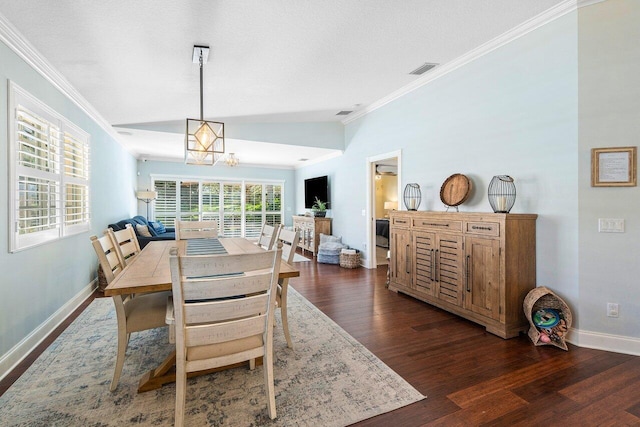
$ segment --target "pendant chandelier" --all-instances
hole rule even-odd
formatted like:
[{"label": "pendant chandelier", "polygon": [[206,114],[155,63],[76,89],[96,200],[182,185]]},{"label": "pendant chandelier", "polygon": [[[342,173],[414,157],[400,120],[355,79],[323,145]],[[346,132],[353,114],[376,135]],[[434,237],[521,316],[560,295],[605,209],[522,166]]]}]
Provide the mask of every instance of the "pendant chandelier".
[{"label": "pendant chandelier", "polygon": [[236,157],[234,153],[230,153],[226,156],[225,161],[225,162],[228,166],[233,167],[238,165],[239,164],[239,160],[238,157]]},{"label": "pendant chandelier", "polygon": [[204,120],[203,113],[203,65],[208,61],[209,46],[195,46],[193,49],[193,62],[199,64],[200,72],[200,119],[186,119],[185,154],[185,163],[197,165],[215,165],[224,155],[224,123],[212,121]]}]

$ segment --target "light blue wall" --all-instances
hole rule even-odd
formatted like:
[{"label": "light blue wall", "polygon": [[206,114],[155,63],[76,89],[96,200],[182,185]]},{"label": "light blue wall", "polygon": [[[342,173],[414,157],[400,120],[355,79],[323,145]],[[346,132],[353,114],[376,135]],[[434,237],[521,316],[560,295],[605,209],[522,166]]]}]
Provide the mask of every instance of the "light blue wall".
[{"label": "light blue wall", "polygon": [[[138,189],[151,189],[151,175],[166,175],[184,177],[194,177],[247,180],[247,181],[284,180],[284,206],[285,216],[284,221],[285,225],[292,225],[292,211],[295,204],[295,191],[294,182],[295,174],[293,169],[286,169],[248,167],[241,165],[232,168],[222,164],[211,166],[201,166],[187,165],[183,163],[154,161],[137,161],[138,173]],[[146,205],[143,201],[138,203],[138,213],[146,216]]]},{"label": "light blue wall", "polygon": [[297,209],[303,209],[303,179],[327,173],[331,179],[333,231],[348,244],[361,250],[365,246],[367,221],[360,213],[366,208],[366,158],[402,149],[402,187],[410,182],[420,183],[423,195],[420,210],[445,210],[439,199],[439,189],[446,178],[455,173],[463,173],[471,178],[475,189],[470,200],[460,207],[460,211],[491,212],[485,193],[492,175],[507,174],[515,177],[518,194],[513,213],[537,213],[537,282],[555,290],[570,303],[578,305],[578,236],[577,231],[578,203],[577,20],[575,12],[540,28],[378,109],[346,126],[346,152],[339,158],[300,169],[296,175]]},{"label": "light blue wall", "polygon": [[[101,234],[107,224],[115,220],[133,213],[135,209],[135,160],[98,125],[4,44],[0,42],[0,150],[2,154],[0,164],[0,241],[5,245],[0,252],[1,289],[0,308],[0,359],[92,281],[96,277],[97,260],[89,241],[90,234]],[[91,142],[91,231],[15,253],[9,253],[8,216],[8,166],[7,161],[8,79],[13,81],[90,134]]]},{"label": "light blue wall", "polygon": [[[640,3],[636,0],[610,0],[579,9],[579,46],[580,80],[579,84],[580,142],[580,313],[584,313],[580,326],[586,333],[596,332],[592,340],[599,341],[598,333],[640,338],[640,265],[638,258],[640,251],[640,187],[590,187],[591,174],[590,161],[592,148],[639,146],[640,132],[640,49],[638,43],[640,39]],[[613,234],[598,232],[598,218],[625,218],[625,232]],[[606,307],[608,302],[619,304],[619,318],[607,317]]]}]

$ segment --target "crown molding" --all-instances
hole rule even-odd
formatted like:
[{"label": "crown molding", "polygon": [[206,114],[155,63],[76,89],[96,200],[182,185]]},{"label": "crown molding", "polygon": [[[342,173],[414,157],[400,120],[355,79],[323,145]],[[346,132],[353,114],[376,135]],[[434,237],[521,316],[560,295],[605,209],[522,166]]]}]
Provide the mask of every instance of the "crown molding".
[{"label": "crown molding", "polygon": [[117,133],[106,119],[82,96],[60,72],[54,68],[52,64],[32,45],[26,39],[7,19],[4,15],[0,14],[0,40],[5,44],[30,66],[79,108],[96,123],[124,149],[129,152],[120,140]]},{"label": "crown molding", "polygon": [[435,68],[413,82],[384,97],[345,119],[341,121],[345,125],[354,121],[431,82],[515,40],[571,12],[584,5],[588,5],[606,0],[566,0],[510,30],[455,59]]}]

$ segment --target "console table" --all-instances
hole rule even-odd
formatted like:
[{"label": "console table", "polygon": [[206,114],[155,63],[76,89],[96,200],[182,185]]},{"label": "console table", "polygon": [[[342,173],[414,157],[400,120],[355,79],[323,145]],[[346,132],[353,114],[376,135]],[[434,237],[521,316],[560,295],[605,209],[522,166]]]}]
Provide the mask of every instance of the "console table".
[{"label": "console table", "polygon": [[327,235],[331,235],[331,218],[303,216],[297,216],[293,215],[293,227],[294,231],[300,231],[300,242],[299,246],[303,251],[309,251],[315,256],[316,256],[321,233]]}]

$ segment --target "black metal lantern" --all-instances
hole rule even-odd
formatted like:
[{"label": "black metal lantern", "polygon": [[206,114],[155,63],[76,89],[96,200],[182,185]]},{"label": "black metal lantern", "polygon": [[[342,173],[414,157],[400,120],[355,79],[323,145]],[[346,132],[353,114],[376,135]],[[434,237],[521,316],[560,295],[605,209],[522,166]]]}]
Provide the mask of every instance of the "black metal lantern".
[{"label": "black metal lantern", "polygon": [[513,178],[507,175],[499,175],[493,177],[488,188],[488,199],[492,208],[495,213],[509,213],[515,203],[516,195],[516,189]]},{"label": "black metal lantern", "polygon": [[405,207],[410,211],[417,211],[418,208],[421,202],[421,191],[419,185],[416,183],[411,183],[406,185],[403,196]]}]

